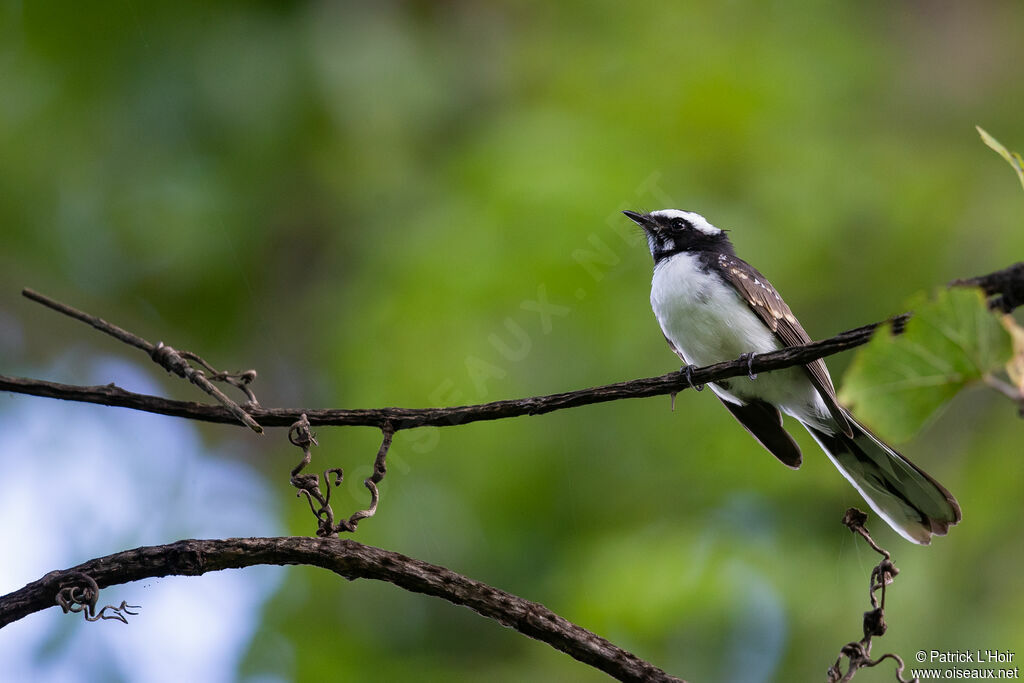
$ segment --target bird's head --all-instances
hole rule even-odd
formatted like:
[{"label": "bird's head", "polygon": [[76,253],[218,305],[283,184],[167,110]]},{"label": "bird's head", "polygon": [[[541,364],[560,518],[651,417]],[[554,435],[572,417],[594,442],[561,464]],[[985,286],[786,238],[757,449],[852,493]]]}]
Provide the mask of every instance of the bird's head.
[{"label": "bird's head", "polygon": [[687,251],[705,251],[732,252],[731,245],[725,231],[714,226],[698,213],[673,209],[664,209],[645,214],[628,210],[622,212],[642,228],[647,238],[651,253],[655,263],[676,253]]}]

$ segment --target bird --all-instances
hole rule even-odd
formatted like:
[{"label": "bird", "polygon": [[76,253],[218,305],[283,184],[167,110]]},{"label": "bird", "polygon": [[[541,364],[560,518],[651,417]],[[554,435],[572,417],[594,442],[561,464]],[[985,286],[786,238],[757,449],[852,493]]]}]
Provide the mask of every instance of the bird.
[{"label": "bird", "polygon": [[[812,341],[774,286],[755,268],[737,256],[728,234],[696,212],[666,209],[645,213],[629,210],[622,212],[643,229],[654,263],[650,300],[653,312],[670,347],[686,365],[682,370],[693,388],[692,368],[745,357],[750,369],[754,356]],[[836,467],[877,514],[905,539],[927,546],[933,535],[943,535],[963,518],[959,504],[944,486],[873,434],[839,403],[824,361],[820,359],[804,365],[717,381],[709,385],[722,404],[760,444],[787,466],[796,470],[802,463],[802,451],[783,425],[782,412],[796,419],[807,430]]]}]

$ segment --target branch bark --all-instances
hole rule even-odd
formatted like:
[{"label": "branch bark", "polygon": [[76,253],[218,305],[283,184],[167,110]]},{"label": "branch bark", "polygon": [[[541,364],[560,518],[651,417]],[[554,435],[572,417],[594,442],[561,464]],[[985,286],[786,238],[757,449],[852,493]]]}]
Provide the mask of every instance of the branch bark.
[{"label": "branch bark", "polygon": [[[25,287],[22,291],[23,296],[63,314],[85,323],[129,345],[146,352],[152,360],[168,371],[188,380],[214,398],[241,423],[257,433],[262,433],[262,428],[244,409],[218,389],[210,380],[218,377],[207,378],[204,372],[191,366],[188,361],[195,360],[208,370],[213,369],[197,355],[187,352],[180,352],[160,341],[155,345],[141,337],[97,317],[54,300]],[[228,373],[218,373],[220,379],[229,381],[237,386],[248,384],[249,379],[237,380]],[[255,402],[251,392],[246,391],[251,403]]]},{"label": "branch bark", "polygon": [[[640,398],[679,393],[691,387],[682,372],[675,371],[661,376],[637,379],[573,391],[465,406],[417,409],[393,407],[370,409],[305,409],[249,407],[247,413],[264,427],[289,427],[305,413],[313,426],[369,426],[382,428],[389,422],[395,431],[426,426],[441,427],[530,415],[537,415],[580,406],[632,398]],[[127,391],[113,384],[98,386],[75,386],[28,378],[0,376],[0,390],[52,398],[127,408],[148,412],[217,423],[238,424],[236,416],[222,406],[175,400]],[[856,328],[827,339],[756,356],[749,362],[743,358],[694,369],[692,375],[693,384],[704,384],[729,378],[800,365],[859,346],[867,342],[878,327],[891,322],[894,333],[901,333],[910,314],[903,314],[892,319]]]},{"label": "branch bark", "polygon": [[219,540],[183,540],[166,545],[142,547],[94,559],[64,571],[53,571],[19,590],[0,597],[0,628],[32,613],[54,606],[61,585],[77,581],[76,575],[84,574],[94,579],[100,588],[148,578],[175,575],[197,576],[211,571],[260,565],[309,565],[327,569],[349,580],[366,579],[385,581],[409,591],[434,596],[471,609],[481,615],[549,645],[622,681],[661,681],[684,682],[589,631],[566,620],[539,603],[529,601],[439,566],[347,539],[319,539],[299,537],[278,538],[238,538]]},{"label": "branch bark", "polygon": [[[305,413],[313,426],[368,426],[383,428],[388,424],[393,431],[428,426],[441,427],[545,413],[602,402],[680,393],[691,387],[734,377],[802,365],[867,343],[878,327],[891,323],[892,334],[901,334],[912,313],[903,313],[887,320],[861,326],[826,339],[755,356],[752,360],[742,358],[693,369],[689,379],[679,372],[560,393],[455,407],[414,409],[394,407],[374,409],[312,409],[264,408],[254,404],[248,405],[241,420],[258,431],[258,427],[289,427]],[[240,407],[173,400],[127,391],[113,384],[98,386],[75,386],[34,379],[0,375],[0,389],[18,393],[119,407],[216,423],[238,423]],[[951,286],[981,286],[990,298],[990,306],[1007,312],[1024,303],[1024,261],[989,274],[952,282]],[[68,315],[84,321],[130,344],[151,352],[155,347],[145,340],[95,317],[49,299],[29,290],[23,290],[26,296]],[[257,425],[249,424],[244,418],[255,420]]]}]

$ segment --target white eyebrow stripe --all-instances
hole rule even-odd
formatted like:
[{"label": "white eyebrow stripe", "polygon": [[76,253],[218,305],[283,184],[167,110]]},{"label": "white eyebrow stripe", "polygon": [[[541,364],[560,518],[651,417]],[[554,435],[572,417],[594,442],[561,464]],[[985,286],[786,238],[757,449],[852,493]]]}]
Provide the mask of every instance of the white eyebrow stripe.
[{"label": "white eyebrow stripe", "polygon": [[722,231],[710,223],[701,215],[695,212],[684,211],[676,209],[664,209],[651,212],[651,215],[666,218],[682,218],[690,222],[696,230],[708,235],[716,235],[721,233]]}]

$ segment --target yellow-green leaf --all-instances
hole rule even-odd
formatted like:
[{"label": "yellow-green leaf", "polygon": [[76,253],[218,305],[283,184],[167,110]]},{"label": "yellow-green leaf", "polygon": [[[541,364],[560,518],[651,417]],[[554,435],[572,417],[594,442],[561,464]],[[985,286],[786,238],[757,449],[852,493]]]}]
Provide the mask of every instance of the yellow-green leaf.
[{"label": "yellow-green leaf", "polygon": [[888,439],[904,441],[916,434],[926,422],[962,388],[1001,367],[1012,355],[1010,337],[997,318],[989,311],[981,290],[972,288],[942,290],[932,300],[919,295],[909,306],[914,312],[903,335],[893,336],[887,328],[881,328],[867,345],[860,348],[844,379],[840,400],[861,420]]},{"label": "yellow-green leaf", "polygon": [[978,125],[976,127],[984,143],[1002,156],[1013,168],[1017,174],[1024,187],[1024,160],[1019,153],[1009,151],[1006,147]]}]

